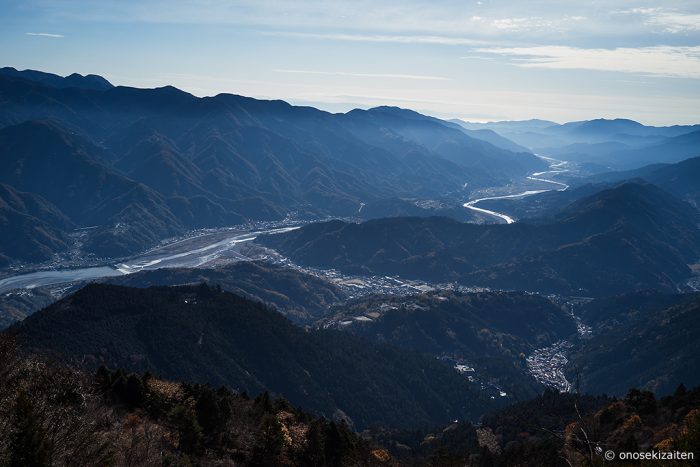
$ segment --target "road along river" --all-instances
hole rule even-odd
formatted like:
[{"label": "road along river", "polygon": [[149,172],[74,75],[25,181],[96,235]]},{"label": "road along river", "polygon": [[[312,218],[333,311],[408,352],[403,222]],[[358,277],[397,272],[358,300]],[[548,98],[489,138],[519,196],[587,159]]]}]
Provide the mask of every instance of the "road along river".
[{"label": "road along river", "polygon": [[204,265],[224,254],[230,254],[236,245],[254,240],[258,235],[283,233],[300,228],[296,226],[244,232],[224,232],[220,231],[201,236],[184,239],[155,249],[116,265],[110,265],[60,270],[45,270],[12,276],[0,280],[0,294],[16,288],[30,288],[130,274],[144,270],[150,270],[162,268],[189,267],[199,267]]},{"label": "road along river", "polygon": [[527,179],[532,181],[549,183],[557,185],[559,188],[532,190],[528,190],[520,193],[507,195],[486,197],[473,200],[463,204],[463,207],[478,212],[493,216],[503,220],[508,224],[516,222],[513,218],[505,214],[477,207],[476,204],[486,200],[509,199],[516,199],[525,197],[550,191],[564,191],[570,187],[567,184],[540,177],[550,174],[554,175],[570,171],[564,167],[568,162],[558,160],[543,156],[537,156],[550,163],[550,170],[531,174]]}]

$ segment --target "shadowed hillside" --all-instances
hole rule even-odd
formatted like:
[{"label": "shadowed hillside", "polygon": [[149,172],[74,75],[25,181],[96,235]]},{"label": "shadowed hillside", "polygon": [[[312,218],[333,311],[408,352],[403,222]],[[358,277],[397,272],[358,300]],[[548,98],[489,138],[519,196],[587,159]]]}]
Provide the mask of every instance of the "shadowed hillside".
[{"label": "shadowed hillside", "polygon": [[278,313],[241,297],[204,286],[138,289],[104,285],[89,285],[75,294],[52,305],[10,328],[30,349],[47,353],[93,369],[102,363],[138,371],[152,371],[167,377],[217,386],[223,385],[253,394],[268,391],[284,396],[292,402],[331,417],[344,413],[359,427],[378,424],[406,426],[444,422],[448,420],[477,417],[496,402],[490,400],[451,367],[434,359],[384,345],[376,345],[345,333],[326,331],[307,332],[295,326]]},{"label": "shadowed hillside", "polygon": [[677,289],[677,284],[691,277],[690,265],[700,257],[700,236],[697,210],[650,184],[627,183],[575,201],[544,222],[503,225],[472,225],[444,218],[400,218],[375,220],[357,224],[335,221],[310,225],[282,235],[262,237],[259,241],[304,264],[336,268],[356,274],[388,274],[440,282],[457,281],[463,284],[522,290],[595,296],[646,288]]}]

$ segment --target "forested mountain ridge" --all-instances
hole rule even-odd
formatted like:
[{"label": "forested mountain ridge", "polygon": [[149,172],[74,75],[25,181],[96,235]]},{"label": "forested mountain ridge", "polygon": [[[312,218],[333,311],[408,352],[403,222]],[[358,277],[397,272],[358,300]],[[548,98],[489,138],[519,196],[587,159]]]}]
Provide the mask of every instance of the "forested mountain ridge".
[{"label": "forested mountain ridge", "polygon": [[94,373],[86,373],[39,355],[27,355],[16,348],[16,342],[4,335],[0,335],[0,367],[3,377],[0,381],[0,462],[7,465],[112,465],[119,466],[142,465],[219,465],[226,463],[250,466],[273,465],[301,466],[305,465],[336,466],[349,464],[367,466],[392,465],[391,457],[386,450],[362,439],[345,425],[313,416],[292,406],[285,399],[273,399],[265,392],[254,399],[227,389],[165,380],[147,373],[141,375],[101,367]]},{"label": "forested mountain ridge", "polygon": [[206,466],[228,463],[248,466],[271,465],[302,466],[414,466],[489,465],[507,467],[514,465],[581,466],[603,462],[598,445],[619,452],[629,448],[640,452],[677,450],[695,452],[700,448],[699,390],[680,386],[672,396],[657,399],[650,393],[633,389],[621,400],[545,391],[544,395],[486,415],[477,427],[465,421],[418,430],[375,430],[357,435],[343,423],[318,418],[292,406],[284,399],[272,399],[266,392],[255,398],[226,389],[166,380],[148,373],[140,375],[101,367],[91,375],[42,357],[18,352],[14,342],[3,334],[0,338],[0,369],[4,377],[0,384],[0,414],[8,423],[0,424],[0,461],[12,465],[44,465],[55,463],[94,465],[108,463],[116,466],[191,463]]},{"label": "forested mountain ridge", "polygon": [[474,418],[500,402],[492,400],[451,367],[432,358],[385,345],[380,345],[337,331],[306,331],[294,325],[278,313],[250,300],[203,285],[191,287],[159,287],[140,289],[94,284],[30,316],[9,329],[29,349],[55,356],[91,368],[106,364],[136,371],[149,371],[186,381],[222,385],[255,394],[268,390],[310,410],[331,416],[345,414],[359,427],[433,424],[455,419]]}]

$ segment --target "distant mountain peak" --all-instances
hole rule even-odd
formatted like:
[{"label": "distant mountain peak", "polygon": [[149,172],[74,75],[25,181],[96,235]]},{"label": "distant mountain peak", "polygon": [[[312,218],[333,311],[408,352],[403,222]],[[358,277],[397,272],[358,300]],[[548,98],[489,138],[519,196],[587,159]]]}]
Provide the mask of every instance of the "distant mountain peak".
[{"label": "distant mountain peak", "polygon": [[432,117],[427,116],[415,111],[408,109],[403,108],[396,106],[385,106],[379,106],[368,109],[367,112],[374,113],[380,113],[399,116],[406,118],[423,119],[432,119]]},{"label": "distant mountain peak", "polygon": [[568,123],[563,126],[568,127],[578,132],[585,131],[590,131],[612,133],[620,133],[628,131],[636,131],[645,127],[637,121],[621,118],[610,119],[602,118],[597,119]]},{"label": "distant mountain peak", "polygon": [[634,120],[622,118],[607,119],[605,118],[599,118],[583,122],[583,123],[588,125],[599,124],[609,124],[628,125],[636,127],[642,127],[642,124]]},{"label": "distant mountain peak", "polygon": [[409,111],[408,109],[404,109],[400,107],[396,106],[382,105],[383,106],[378,106],[368,109],[368,111],[375,111],[380,112],[378,111],[389,112],[396,112]]},{"label": "distant mountain peak", "polygon": [[102,91],[110,89],[114,87],[110,82],[103,77],[95,74],[82,75],[78,73],[73,73],[65,77],[55,74],[38,71],[29,69],[20,71],[12,67],[0,68],[0,76],[23,79],[51,87],[56,88],[77,88],[91,90]]}]

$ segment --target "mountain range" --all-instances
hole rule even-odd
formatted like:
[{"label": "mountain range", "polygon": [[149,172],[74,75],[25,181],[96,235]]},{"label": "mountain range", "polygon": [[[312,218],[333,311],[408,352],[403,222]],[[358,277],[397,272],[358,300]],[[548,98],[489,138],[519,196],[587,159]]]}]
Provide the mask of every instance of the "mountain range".
[{"label": "mountain range", "polygon": [[[44,230],[31,241],[40,243],[38,249],[29,244],[0,252],[5,262],[46,260],[68,248],[70,228],[88,228],[78,246],[88,255],[119,257],[144,249],[158,241],[194,228],[228,226],[250,220],[275,220],[292,214],[300,218],[355,215],[368,202],[395,197],[433,198],[508,181],[547,166],[545,162],[530,153],[507,150],[471,136],[454,124],[402,109],[382,107],[333,115],[310,107],[295,107],[281,101],[265,101],[228,94],[199,98],[172,87],[142,89],[114,86],[96,76],[68,77],[5,68],[0,71],[0,182],[19,192],[41,197],[41,202],[68,219],[70,226],[53,225],[38,212],[25,213],[23,229]],[[8,223],[8,236],[19,237],[17,223]]]},{"label": "mountain range", "polygon": [[700,125],[678,125],[663,127],[648,126],[629,119],[596,119],[559,124],[549,121],[538,120],[474,123],[455,121],[460,125],[472,131],[491,130],[519,145],[539,154],[579,163],[596,172],[637,168],[652,163],[675,163],[691,157],[700,156]]}]

